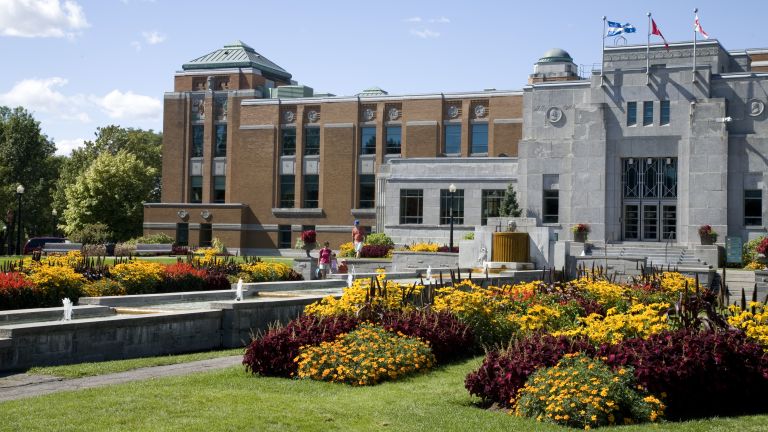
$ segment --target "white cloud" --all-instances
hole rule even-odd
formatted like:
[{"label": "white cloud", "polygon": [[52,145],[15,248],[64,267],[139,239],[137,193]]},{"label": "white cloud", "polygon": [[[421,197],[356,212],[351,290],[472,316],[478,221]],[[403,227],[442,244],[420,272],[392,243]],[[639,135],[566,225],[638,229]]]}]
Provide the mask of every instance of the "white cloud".
[{"label": "white cloud", "polygon": [[56,155],[70,155],[73,150],[83,146],[85,141],[83,138],[76,138],[72,139],[63,139],[55,141],[56,151]]},{"label": "white cloud", "polygon": [[425,29],[421,30],[411,29],[410,32],[411,34],[424,39],[434,38],[438,38],[441,34],[438,32],[433,31],[429,29]]},{"label": "white cloud", "polygon": [[29,110],[52,114],[65,120],[74,120],[86,123],[91,121],[90,117],[84,110],[87,103],[86,98],[82,95],[66,96],[57,89],[66,85],[68,81],[60,76],[42,79],[26,79],[17,83],[6,93],[0,95],[0,104],[13,107],[22,106]]},{"label": "white cloud", "polygon": [[66,0],[63,3],[59,0],[1,0],[0,5],[0,35],[20,37],[73,37],[77,35],[78,31],[89,26],[82,8],[76,1]]},{"label": "white cloud", "polygon": [[451,22],[449,18],[442,16],[441,17],[428,19],[430,23],[439,23],[446,24]]},{"label": "white cloud", "polygon": [[148,96],[136,94],[130,91],[125,92],[115,89],[103,97],[92,97],[92,101],[98,105],[108,116],[114,119],[135,120],[158,120],[162,115],[162,104],[160,100]]},{"label": "white cloud", "polygon": [[146,31],[141,33],[144,39],[149,45],[153,45],[161,43],[166,40],[166,36],[162,34],[155,30],[151,31]]},{"label": "white cloud", "polygon": [[410,17],[402,20],[405,22],[409,22],[414,23],[422,22],[422,18],[417,16],[418,17]]}]

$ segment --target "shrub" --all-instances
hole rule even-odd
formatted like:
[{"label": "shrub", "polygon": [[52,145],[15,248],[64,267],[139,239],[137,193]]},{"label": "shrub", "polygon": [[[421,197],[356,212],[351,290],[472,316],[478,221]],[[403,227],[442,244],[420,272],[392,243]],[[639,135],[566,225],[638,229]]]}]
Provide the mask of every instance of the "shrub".
[{"label": "shrub", "polygon": [[126,295],[125,288],[118,282],[111,279],[104,278],[99,280],[93,281],[86,284],[83,289],[83,294],[90,297],[113,296]]},{"label": "shrub", "polygon": [[768,255],[768,237],[763,237],[759,244],[756,246],[755,251],[760,254],[767,255]]},{"label": "shrub", "polygon": [[306,306],[304,310],[305,314],[321,317],[328,317],[342,315],[368,315],[372,312],[378,313],[386,311],[409,311],[415,309],[415,303],[419,301],[424,286],[400,284],[391,280],[384,280],[381,274],[374,282],[372,287],[370,279],[356,279],[351,287],[345,289],[341,298],[338,299],[332,296],[328,296],[317,302]]},{"label": "shrub", "polygon": [[416,243],[406,246],[406,250],[417,252],[437,252],[439,246],[434,243],[425,243]]},{"label": "shrub", "polygon": [[134,246],[139,243],[144,244],[170,244],[175,243],[175,239],[167,234],[163,232],[139,237],[128,240],[123,243],[125,244]]},{"label": "shrub", "polygon": [[488,352],[480,368],[466,376],[465,386],[470,393],[479,397],[487,404],[496,403],[505,407],[509,406],[530,375],[539,368],[553,366],[567,353],[584,352],[593,353],[596,349],[585,341],[547,335],[536,335],[513,343],[506,350],[496,350]]},{"label": "shrub", "polygon": [[157,292],[173,292],[196,291],[201,291],[206,289],[206,283],[207,271],[196,268],[188,263],[175,263],[165,267],[162,279],[158,286]]},{"label": "shrub", "polygon": [[463,239],[466,240],[474,240],[475,236],[474,232],[468,232],[464,234]]},{"label": "shrub", "polygon": [[656,303],[647,305],[638,303],[631,306],[627,313],[621,313],[615,308],[609,309],[604,317],[595,313],[579,320],[583,324],[575,328],[553,333],[554,336],[562,335],[571,337],[578,336],[586,337],[595,344],[608,343],[615,344],[626,338],[637,337],[646,338],[651,335],[670,329],[664,312],[668,310],[670,305],[666,303]]},{"label": "shrub", "polygon": [[541,369],[532,374],[520,392],[515,405],[515,414],[565,426],[588,429],[607,425],[640,423],[661,420],[664,408],[663,403],[653,396],[644,396],[634,389],[634,379],[631,368],[620,368],[615,372],[602,362],[588,357],[583,354],[567,354],[555,366]]},{"label": "shrub", "polygon": [[270,263],[259,261],[251,263],[240,264],[241,273],[239,274],[243,279],[244,282],[261,282],[282,281],[289,280],[292,276],[292,268],[285,264],[281,263]]},{"label": "shrub", "polygon": [[731,315],[727,319],[728,323],[733,326],[744,331],[748,338],[754,342],[761,345],[768,351],[768,307],[762,303],[758,302],[751,302],[746,310],[741,310],[740,306],[734,305],[730,306]]},{"label": "shrub", "polygon": [[231,284],[227,274],[222,272],[216,271],[207,271],[204,282],[203,290],[227,290],[231,289]]},{"label": "shrub", "polygon": [[385,314],[380,323],[386,330],[396,333],[401,333],[411,337],[416,337],[429,344],[438,364],[442,364],[472,355],[476,352],[476,345],[474,336],[470,328],[459,321],[457,317],[448,312],[420,311],[413,311],[403,313],[397,312]]},{"label": "shrub", "polygon": [[293,360],[299,355],[300,347],[308,345],[315,345],[322,342],[334,340],[339,334],[346,333],[357,327],[360,321],[356,318],[351,316],[340,316],[328,318],[321,318],[310,316],[303,316],[289,322],[286,326],[273,328],[251,342],[246,351],[243,360],[246,370],[252,373],[267,376],[289,377],[296,375],[297,365]]},{"label": "shrub", "polygon": [[634,374],[638,383],[652,393],[660,395],[668,407],[667,417],[680,419],[762,412],[768,392],[768,356],[760,345],[750,342],[743,332],[736,330],[715,332],[683,329],[654,335],[646,339],[637,338],[626,340],[619,344],[602,346],[597,354],[613,367],[626,366],[634,367]]},{"label": "shrub", "polygon": [[82,290],[85,284],[86,280],[84,276],[75,272],[73,268],[65,266],[40,265],[35,267],[29,274],[29,280],[39,289],[43,292],[47,300],[45,305],[60,305],[63,298],[68,298],[74,302],[82,295]]},{"label": "shrub", "polygon": [[584,223],[578,223],[580,224],[575,224],[571,229],[571,230],[574,234],[579,233],[590,233],[591,230],[589,225]]},{"label": "shrub", "polygon": [[111,271],[112,276],[125,288],[126,294],[148,294],[157,292],[164,275],[164,268],[161,264],[140,260],[136,260],[115,265]]},{"label": "shrub", "polygon": [[316,231],[314,230],[306,230],[301,233],[301,237],[302,242],[306,245],[316,244]]},{"label": "shrub", "polygon": [[370,245],[394,247],[394,243],[392,239],[384,233],[372,233],[367,235],[365,239],[365,243]]},{"label": "shrub", "polygon": [[339,250],[338,257],[345,257],[350,258],[351,256],[353,259],[356,255],[354,248],[354,244],[351,242],[347,242],[349,243],[344,243],[340,245]]},{"label": "shrub", "polygon": [[381,258],[386,257],[393,248],[392,246],[364,244],[361,249],[360,258]]},{"label": "shrub", "polygon": [[85,244],[103,244],[108,242],[114,238],[114,235],[107,225],[102,223],[95,223],[93,224],[84,224],[81,228],[68,233],[68,237],[75,242]]},{"label": "shrub", "polygon": [[448,252],[457,253],[459,252],[459,248],[458,246],[454,246],[453,249],[446,245],[444,245],[438,247],[437,252]]},{"label": "shrub", "polygon": [[117,243],[115,247],[114,255],[117,257],[135,255],[136,251],[136,245],[125,242],[126,243]]},{"label": "shrub", "polygon": [[369,323],[363,323],[356,330],[337,336],[336,340],[302,348],[297,360],[298,364],[298,377],[325,381],[346,383],[354,386],[373,385],[386,380],[394,380],[406,375],[431,368],[436,362],[428,345],[418,339],[405,336],[401,333],[395,334]]},{"label": "shrub", "polygon": [[15,272],[0,272],[0,310],[4,310],[51,306],[55,306],[46,297],[44,292],[35,286],[31,280],[26,277],[23,273]]},{"label": "shrub", "polygon": [[83,248],[83,255],[87,257],[100,256],[106,256],[106,246],[103,244],[86,244]]}]

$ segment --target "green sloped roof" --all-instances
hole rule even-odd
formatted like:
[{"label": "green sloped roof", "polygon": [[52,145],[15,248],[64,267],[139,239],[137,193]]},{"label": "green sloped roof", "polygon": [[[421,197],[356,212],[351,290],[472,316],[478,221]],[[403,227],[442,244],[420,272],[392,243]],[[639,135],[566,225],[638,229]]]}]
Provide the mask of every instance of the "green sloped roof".
[{"label": "green sloped roof", "polygon": [[284,69],[255,51],[253,48],[243,42],[238,40],[221,48],[183,64],[183,70],[215,69],[228,68],[241,68],[250,67],[261,70],[267,75],[274,75],[283,79],[290,80],[292,76]]},{"label": "green sloped roof", "polygon": [[375,86],[363,90],[363,91],[357,94],[357,96],[377,96],[388,95],[388,92],[380,88],[380,87]]}]

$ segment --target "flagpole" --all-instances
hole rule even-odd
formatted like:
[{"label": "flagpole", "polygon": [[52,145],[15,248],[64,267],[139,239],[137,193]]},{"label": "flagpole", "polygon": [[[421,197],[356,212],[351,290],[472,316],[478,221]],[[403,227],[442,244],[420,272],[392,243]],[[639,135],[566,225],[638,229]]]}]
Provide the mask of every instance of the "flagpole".
[{"label": "flagpole", "polygon": [[[696,26],[694,26],[694,32],[693,30],[694,35],[693,46],[693,59],[692,78],[692,82],[696,84],[696,57],[697,37]],[[694,12],[695,18],[698,10],[699,9],[695,8],[694,7]]]},{"label": "flagpole", "polygon": [[605,53],[605,45],[606,25],[606,21],[607,17],[603,15],[602,19],[603,21],[602,42],[602,46],[601,69],[600,73],[601,77],[601,86],[605,85],[604,84],[604,75]]},{"label": "flagpole", "polygon": [[647,14],[648,19],[647,34],[646,57],[646,84],[648,85],[650,82],[650,69],[649,48],[650,44],[651,24],[651,14],[649,11]]}]

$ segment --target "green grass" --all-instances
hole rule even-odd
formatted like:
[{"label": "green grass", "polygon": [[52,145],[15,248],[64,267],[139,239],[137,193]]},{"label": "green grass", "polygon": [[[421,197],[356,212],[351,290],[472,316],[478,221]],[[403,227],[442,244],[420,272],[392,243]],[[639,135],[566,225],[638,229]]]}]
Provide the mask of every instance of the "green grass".
[{"label": "green grass", "polygon": [[[184,256],[142,256],[134,258],[138,259],[161,263],[162,264],[172,264],[176,263],[179,257],[184,259]],[[261,256],[261,260],[265,262],[277,262],[292,266],[294,258],[267,256]],[[13,263],[18,262],[21,256],[0,256],[0,266],[7,262]],[[106,257],[106,263],[110,265],[114,265],[115,257]],[[235,262],[243,262],[243,257],[239,256],[231,257]]]},{"label": "green grass", "polygon": [[[0,410],[3,414],[0,430],[21,431],[75,430],[80,431],[251,431],[365,431],[376,430],[409,431],[567,431],[573,430],[513,417],[503,412],[479,409],[474,404],[477,400],[469,395],[463,387],[464,376],[479,364],[481,359],[477,358],[442,368],[428,374],[372,387],[354,388],[338,384],[250,376],[239,367],[192,375],[150,380],[0,403]],[[748,416],[744,417],[616,428],[603,428],[599,430],[628,432],[644,430],[671,431],[764,431],[768,416]]]},{"label": "green grass", "polygon": [[243,348],[186,354],[161,356],[144,358],[86,363],[69,365],[31,368],[27,373],[32,374],[49,375],[64,378],[76,378],[114,373],[147,367],[169,365],[243,354],[244,350]]}]

